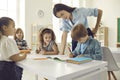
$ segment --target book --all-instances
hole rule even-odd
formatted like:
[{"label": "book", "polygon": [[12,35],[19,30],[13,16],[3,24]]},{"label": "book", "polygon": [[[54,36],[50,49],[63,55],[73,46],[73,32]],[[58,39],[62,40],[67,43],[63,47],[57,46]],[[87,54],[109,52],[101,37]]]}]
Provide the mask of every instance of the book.
[{"label": "book", "polygon": [[31,50],[20,50],[20,53],[24,53],[29,54]]},{"label": "book", "polygon": [[80,58],[74,57],[76,58],[71,58],[66,60],[66,62],[76,64],[80,64],[92,61],[92,59],[91,58],[83,57],[78,57]]},{"label": "book", "polygon": [[49,59],[57,60],[58,61],[65,62],[65,60],[63,60],[57,57],[51,58],[53,57],[46,57]]},{"label": "book", "polygon": [[49,58],[34,58],[34,60],[47,60]]}]

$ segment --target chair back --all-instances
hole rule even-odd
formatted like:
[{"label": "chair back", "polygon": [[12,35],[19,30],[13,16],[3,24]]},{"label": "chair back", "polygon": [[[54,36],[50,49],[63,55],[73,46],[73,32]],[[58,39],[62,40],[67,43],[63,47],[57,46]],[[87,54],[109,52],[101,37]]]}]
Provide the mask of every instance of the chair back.
[{"label": "chair back", "polygon": [[112,53],[108,47],[102,47],[103,53],[103,61],[107,61],[108,62],[108,66],[106,67],[108,67],[108,71],[116,71],[120,69],[117,64],[112,54]]}]

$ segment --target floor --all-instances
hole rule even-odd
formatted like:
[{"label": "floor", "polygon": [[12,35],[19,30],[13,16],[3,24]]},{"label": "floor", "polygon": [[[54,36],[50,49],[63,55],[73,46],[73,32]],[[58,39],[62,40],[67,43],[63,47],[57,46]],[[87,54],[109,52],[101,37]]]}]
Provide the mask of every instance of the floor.
[{"label": "floor", "polygon": [[[23,72],[23,76],[22,80],[35,80],[35,74],[32,73],[28,71],[24,70]],[[120,80],[120,71],[114,71],[115,74],[117,78],[117,80]],[[42,77],[39,77],[39,80],[46,80]],[[120,63],[118,63],[119,68],[120,67]],[[112,80],[115,80],[113,78],[112,76]]]},{"label": "floor", "polygon": [[[120,70],[118,71],[116,71],[114,72],[117,78],[117,80],[120,80]],[[112,80],[114,80],[113,77]]]}]

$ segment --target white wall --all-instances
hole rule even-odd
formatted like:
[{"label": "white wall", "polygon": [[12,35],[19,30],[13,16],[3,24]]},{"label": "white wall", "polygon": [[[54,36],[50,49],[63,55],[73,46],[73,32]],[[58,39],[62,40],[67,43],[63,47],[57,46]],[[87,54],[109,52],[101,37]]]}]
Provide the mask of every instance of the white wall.
[{"label": "white wall", "polygon": [[86,6],[89,7],[95,7],[103,10],[103,14],[102,21],[105,26],[109,27],[109,33],[108,31],[109,37],[108,35],[109,39],[108,38],[109,41],[109,46],[112,47],[116,47],[117,39],[117,18],[120,17],[120,8],[119,10],[120,6],[120,3],[119,5],[120,1],[120,0],[86,0]]},{"label": "white wall", "polygon": [[[30,45],[31,41],[31,25],[34,24],[38,24],[45,25],[52,24],[52,0],[25,0],[25,29],[26,35],[25,39],[26,39],[29,45]],[[38,17],[37,13],[39,9],[44,11],[44,16],[40,18]]]},{"label": "white wall", "polygon": [[[31,43],[31,24],[39,24],[43,25],[52,24],[52,0],[25,0],[25,22],[26,30],[25,28],[26,32],[26,39],[29,44]],[[102,19],[103,25],[109,27],[109,34],[108,32],[109,36],[108,36],[109,38],[109,46],[112,47],[116,47],[117,39],[117,18],[120,17],[120,9],[119,11],[120,4],[119,6],[120,0],[86,0],[86,7],[90,7],[102,9],[103,11],[103,15]],[[40,9],[43,10],[45,14],[44,14],[45,16],[41,18],[40,19],[37,15],[37,11]],[[93,26],[95,22],[94,21],[96,20],[92,19],[93,20],[89,19],[91,20],[90,23],[90,24],[93,28],[95,26]]]}]

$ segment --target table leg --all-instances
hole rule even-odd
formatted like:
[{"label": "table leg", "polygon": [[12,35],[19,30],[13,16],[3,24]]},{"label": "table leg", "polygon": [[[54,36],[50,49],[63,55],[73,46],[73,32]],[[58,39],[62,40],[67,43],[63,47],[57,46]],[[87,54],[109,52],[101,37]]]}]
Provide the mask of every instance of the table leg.
[{"label": "table leg", "polygon": [[35,74],[35,80],[38,80],[38,76],[39,75]]}]

